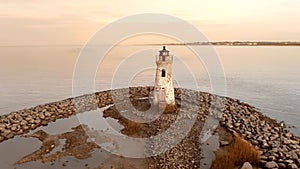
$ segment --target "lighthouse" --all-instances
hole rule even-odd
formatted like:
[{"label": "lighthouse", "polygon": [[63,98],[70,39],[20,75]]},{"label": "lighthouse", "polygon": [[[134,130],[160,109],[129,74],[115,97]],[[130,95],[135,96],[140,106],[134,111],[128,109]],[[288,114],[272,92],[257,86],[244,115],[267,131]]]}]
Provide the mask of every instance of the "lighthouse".
[{"label": "lighthouse", "polygon": [[155,82],[153,94],[153,103],[159,105],[160,110],[164,108],[163,112],[164,111],[167,112],[171,112],[175,111],[176,106],[175,105],[175,101],[174,90],[173,85],[172,70],[173,57],[166,48],[167,47],[163,46],[163,49],[159,51],[159,55],[156,58],[156,66],[157,64]]}]

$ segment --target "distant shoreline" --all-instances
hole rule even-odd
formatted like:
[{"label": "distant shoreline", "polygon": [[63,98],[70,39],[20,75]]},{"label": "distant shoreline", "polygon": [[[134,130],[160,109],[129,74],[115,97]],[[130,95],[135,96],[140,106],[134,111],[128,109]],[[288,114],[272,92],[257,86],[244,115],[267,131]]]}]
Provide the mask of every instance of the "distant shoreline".
[{"label": "distant shoreline", "polygon": [[[289,41],[282,41],[278,42],[274,41],[217,41],[215,42],[196,42],[178,43],[171,43],[153,44],[140,44],[141,45],[157,45],[162,46],[160,45],[177,46],[300,46],[300,42],[294,41],[295,42]],[[136,44],[136,45],[140,45],[138,44]]]},{"label": "distant shoreline", "polygon": [[[218,41],[212,42],[207,41],[203,42],[195,42],[175,43],[153,43],[133,44],[124,44],[122,45],[118,44],[118,46],[165,46],[163,45],[172,46],[300,46],[300,41]],[[0,45],[0,47],[66,47],[70,46],[79,47],[86,46],[83,44],[36,44],[26,45],[22,44],[10,45],[6,45],[2,44],[4,45]],[[101,46],[101,44],[97,45],[91,45],[96,47]]]}]

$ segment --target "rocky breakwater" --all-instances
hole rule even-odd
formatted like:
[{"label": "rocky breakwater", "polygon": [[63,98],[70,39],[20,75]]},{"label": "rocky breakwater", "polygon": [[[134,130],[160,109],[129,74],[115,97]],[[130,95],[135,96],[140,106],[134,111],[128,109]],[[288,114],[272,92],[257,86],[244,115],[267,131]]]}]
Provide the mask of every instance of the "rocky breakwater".
[{"label": "rocky breakwater", "polygon": [[126,90],[129,95],[138,97],[141,96],[149,95],[149,91],[154,89],[151,87],[131,87],[133,88],[126,89],[120,89],[103,91],[84,95],[55,102],[45,104],[12,112],[8,114],[2,115],[0,117],[0,142],[10,139],[18,135],[24,134],[41,126],[46,126],[49,122],[54,122],[58,119],[68,118],[68,117],[76,114],[94,110],[105,107],[114,103],[113,93],[122,93]]},{"label": "rocky breakwater", "polygon": [[12,112],[6,115],[2,115],[0,118],[0,141],[1,141],[12,138],[17,135],[20,135],[28,132],[42,125],[46,125],[50,122],[60,118],[64,118],[74,114],[75,110],[74,106],[71,99],[67,99],[62,101],[43,105],[40,105],[32,108],[20,110],[21,111]]},{"label": "rocky breakwater", "polygon": [[73,98],[69,98],[61,101],[40,105],[30,108],[17,111],[4,115],[0,115],[0,142],[5,140],[10,139],[17,135],[21,135],[35,129],[40,126],[47,125],[48,123],[56,121],[58,119],[67,118],[78,113],[94,110],[98,108],[104,107],[107,105],[112,104],[112,98],[109,90],[102,92],[98,92],[94,94],[89,94]]},{"label": "rocky breakwater", "polygon": [[[238,100],[226,97],[223,97],[207,93],[184,89],[175,89],[176,100],[178,107],[186,112],[182,117],[171,114],[165,114],[159,119],[152,122],[152,125],[146,124],[141,127],[145,129],[142,136],[152,136],[165,131],[169,127],[169,123],[173,123],[175,118],[191,118],[196,117],[196,121],[192,128],[185,138],[177,145],[164,153],[151,158],[155,162],[151,164],[152,168],[158,167],[165,168],[195,168],[199,167],[200,150],[199,135],[206,120],[212,117],[219,120],[221,125],[228,129],[237,132],[254,145],[261,151],[261,168],[299,168],[300,164],[300,139],[296,136],[288,131],[284,131],[282,138],[282,146],[280,143],[280,127],[277,122],[263,115],[253,107]],[[104,107],[122,102],[122,97],[128,96],[133,100],[136,98],[148,97],[154,87],[133,87],[128,89],[117,89],[93,93],[63,100],[13,112],[0,116],[0,142],[12,138],[17,135],[21,135],[48,123],[80,113]],[[149,143],[149,151],[154,154],[161,147],[155,143]],[[113,96],[119,93],[126,93],[126,95],[119,95],[116,100]],[[190,99],[184,100],[180,99],[185,95]],[[180,126],[184,127],[186,124],[181,124]],[[196,115],[191,116],[187,114]]]},{"label": "rocky breakwater", "polygon": [[241,135],[259,149],[261,153],[261,166],[264,168],[291,168],[293,169],[300,168],[300,138],[296,136],[292,133],[287,130],[282,131],[279,124],[274,120],[261,114],[261,113],[257,111],[251,106],[233,99],[227,98],[227,109],[224,110],[222,119],[220,124],[231,130],[233,130]]},{"label": "rocky breakwater", "polygon": [[[201,152],[199,137],[204,123],[208,115],[208,111],[210,96],[208,93],[199,93],[192,90],[182,89],[176,89],[175,91],[177,107],[177,110],[173,112],[163,112],[159,117],[152,121],[145,123],[137,123],[129,120],[121,115],[125,113],[132,114],[132,119],[148,118],[154,114],[156,110],[151,110],[148,99],[147,98],[150,90],[142,90],[142,92],[138,94],[130,95],[130,100],[137,110],[144,111],[148,111],[148,114],[139,113],[134,111],[131,105],[126,102],[120,102],[116,103],[107,109],[103,112],[103,117],[110,117],[118,120],[125,128],[120,131],[124,134],[133,137],[151,138],[145,143],[146,152],[149,157],[147,159],[147,168],[184,168],[188,169],[195,168],[195,169],[200,167]],[[175,139],[179,139],[177,143],[173,144]],[[186,100],[182,100],[182,97],[187,98]],[[158,136],[162,134],[166,136]]]}]

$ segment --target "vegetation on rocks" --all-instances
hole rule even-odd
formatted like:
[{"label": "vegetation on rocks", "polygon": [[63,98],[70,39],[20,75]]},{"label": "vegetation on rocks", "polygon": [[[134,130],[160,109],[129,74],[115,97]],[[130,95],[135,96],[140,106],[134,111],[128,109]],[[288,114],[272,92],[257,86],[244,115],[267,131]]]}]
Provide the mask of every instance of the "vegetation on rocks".
[{"label": "vegetation on rocks", "polygon": [[233,141],[227,148],[226,146],[225,152],[217,152],[216,154],[216,158],[212,165],[212,169],[225,169],[223,168],[229,169],[233,169],[237,166],[240,166],[244,164],[244,162],[249,162],[249,163],[258,165],[260,161],[260,156],[259,151],[254,148],[253,146],[239,136],[237,135],[235,136],[234,137]]}]

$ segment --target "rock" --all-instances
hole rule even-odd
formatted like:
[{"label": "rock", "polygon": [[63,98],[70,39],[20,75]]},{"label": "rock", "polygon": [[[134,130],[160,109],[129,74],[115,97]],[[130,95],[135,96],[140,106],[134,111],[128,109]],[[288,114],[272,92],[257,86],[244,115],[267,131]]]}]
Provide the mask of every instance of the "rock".
[{"label": "rock", "polygon": [[233,127],[233,125],[229,124],[228,125],[228,126],[231,130]]},{"label": "rock", "polygon": [[17,131],[16,134],[19,135],[23,134],[23,130],[21,129]]},{"label": "rock", "polygon": [[12,126],[11,129],[12,131],[16,131],[17,129],[17,127],[16,126]]},{"label": "rock", "polygon": [[266,164],[268,162],[264,160],[260,160],[261,165],[262,164]]},{"label": "rock", "polygon": [[258,141],[256,140],[251,140],[252,144],[255,145],[259,145]]},{"label": "rock", "polygon": [[281,168],[286,168],[286,164],[282,163],[278,163],[280,169]]},{"label": "rock", "polygon": [[263,126],[265,125],[265,121],[261,120],[263,121],[260,121],[260,125]]},{"label": "rock", "polygon": [[290,140],[290,143],[296,145],[300,144],[300,142],[296,140]]},{"label": "rock", "polygon": [[44,113],[40,112],[42,113],[38,113],[40,114],[38,115],[40,119],[45,119],[45,117]]},{"label": "rock", "polygon": [[268,133],[269,132],[271,128],[267,126],[265,127],[263,127],[262,130],[266,133]]},{"label": "rock", "polygon": [[251,132],[247,131],[244,133],[249,136],[253,135],[252,134]]},{"label": "rock", "polygon": [[291,143],[289,139],[285,138],[283,138],[283,144],[288,145]]},{"label": "rock", "polygon": [[262,148],[266,148],[269,147],[268,143],[265,141],[263,141],[262,146]]},{"label": "rock", "polygon": [[278,168],[279,167],[277,163],[273,161],[269,162],[268,161],[265,165],[266,168],[270,169],[274,168]]},{"label": "rock", "polygon": [[236,109],[234,106],[230,106],[229,108],[231,112],[232,111]]},{"label": "rock", "polygon": [[293,136],[291,132],[286,133],[284,134],[286,138],[287,137],[289,138]]},{"label": "rock", "polygon": [[270,139],[271,141],[276,140],[279,136],[280,135],[276,134],[270,137]]},{"label": "rock", "polygon": [[222,146],[226,146],[229,145],[229,142],[227,141],[220,141],[220,145]]},{"label": "rock", "polygon": [[271,155],[273,156],[270,156],[268,157],[270,161],[274,161],[276,159],[275,156]]},{"label": "rock", "polygon": [[242,169],[253,169],[252,165],[248,162],[245,162],[241,168]]},{"label": "rock", "polygon": [[1,143],[4,139],[4,137],[0,136],[0,141]]},{"label": "rock", "polygon": [[25,120],[22,120],[20,124],[21,124],[22,126],[27,124],[29,123]]},{"label": "rock", "polygon": [[51,113],[49,112],[45,112],[45,116],[47,117],[51,116]]},{"label": "rock", "polygon": [[283,145],[282,150],[282,152],[289,152],[289,150],[288,150],[286,145]]},{"label": "rock", "polygon": [[9,139],[14,137],[14,133],[10,131],[5,131],[7,132],[2,133],[2,136],[8,139]]},{"label": "rock", "polygon": [[269,158],[267,157],[262,155],[260,158],[262,160],[267,160]]},{"label": "rock", "polygon": [[274,153],[277,153],[278,151],[278,147],[277,149],[276,147],[272,149],[273,154]]},{"label": "rock", "polygon": [[285,160],[284,162],[288,164],[294,163],[293,162],[293,160]]},{"label": "rock", "polygon": [[0,128],[5,128],[6,125],[2,123],[0,123]]},{"label": "rock", "polygon": [[237,122],[238,123],[233,124],[237,127],[239,127],[241,124]]},{"label": "rock", "polygon": [[25,125],[23,126],[22,127],[23,130],[28,130],[29,128],[30,127]]},{"label": "rock", "polygon": [[290,169],[298,169],[298,166],[295,164],[290,164],[288,165]]},{"label": "rock", "polygon": [[41,123],[41,120],[40,119],[36,119],[34,122],[34,123],[39,124]]},{"label": "rock", "polygon": [[275,160],[279,158],[279,156],[277,153],[273,153],[273,156],[275,157],[274,161]]},{"label": "rock", "polygon": [[290,152],[290,158],[294,160],[297,160],[298,158],[298,156],[296,152],[295,151],[291,151],[293,152]]},{"label": "rock", "polygon": [[42,122],[41,120],[41,125],[45,125],[44,126],[48,125],[48,122],[44,120]]},{"label": "rock", "polygon": [[32,123],[34,123],[34,119],[32,117],[28,117],[27,119],[26,117],[27,122]]}]

